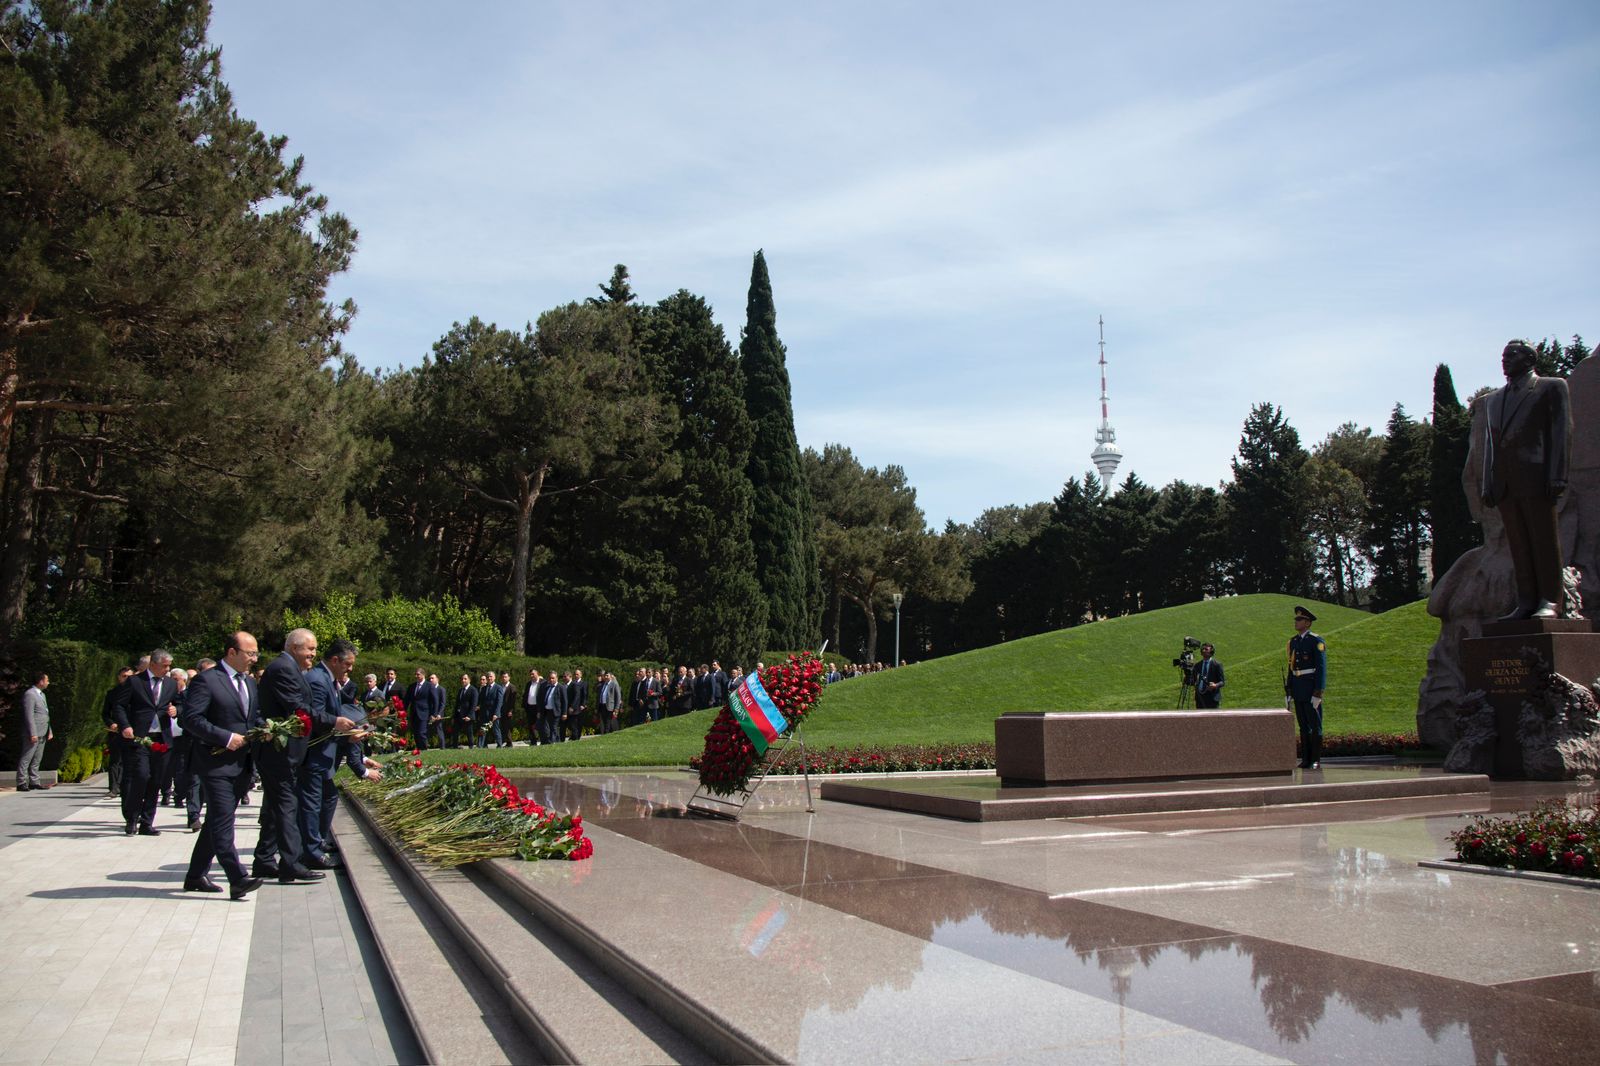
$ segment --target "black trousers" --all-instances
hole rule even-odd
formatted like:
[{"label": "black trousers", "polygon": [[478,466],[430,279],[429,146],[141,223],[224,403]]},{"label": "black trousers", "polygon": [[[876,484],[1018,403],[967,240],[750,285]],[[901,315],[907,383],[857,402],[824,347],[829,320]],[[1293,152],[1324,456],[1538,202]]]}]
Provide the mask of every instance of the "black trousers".
[{"label": "black trousers", "polygon": [[299,807],[297,785],[298,765],[279,754],[265,756],[258,761],[263,785],[259,819],[260,834],[254,853],[255,863],[291,865],[299,863],[302,853],[302,840],[299,825]]},{"label": "black trousers", "polygon": [[247,879],[248,875],[235,847],[236,813],[239,798],[247,788],[251,779],[250,767],[246,766],[234,768],[231,776],[221,769],[196,775],[205,798],[206,815],[201,832],[197,837],[186,876],[187,881],[193,882],[207,874],[213,859],[218,860],[230,884],[237,885]]},{"label": "black trousers", "polygon": [[1518,609],[1533,610],[1542,602],[1551,602],[1560,608],[1563,596],[1560,547],[1555,503],[1547,498],[1511,497],[1498,503],[1515,569]]},{"label": "black trousers", "polygon": [[1321,710],[1312,705],[1310,695],[1303,698],[1296,696],[1294,700],[1295,711],[1301,739],[1301,765],[1304,767],[1320,760],[1322,745],[1322,715]]},{"label": "black trousers", "polygon": [[121,807],[125,822],[138,822],[152,827],[158,806],[160,785],[165,771],[168,754],[155,752],[133,740],[117,738],[121,747],[123,764]]}]

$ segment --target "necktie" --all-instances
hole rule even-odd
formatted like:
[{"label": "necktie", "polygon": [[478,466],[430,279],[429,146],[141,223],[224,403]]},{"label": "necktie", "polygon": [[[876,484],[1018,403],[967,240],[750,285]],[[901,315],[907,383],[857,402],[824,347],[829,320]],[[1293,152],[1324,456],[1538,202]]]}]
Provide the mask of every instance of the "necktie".
[{"label": "necktie", "polygon": [[248,702],[247,691],[242,673],[235,672],[233,678],[240,701],[242,707],[248,712]]}]

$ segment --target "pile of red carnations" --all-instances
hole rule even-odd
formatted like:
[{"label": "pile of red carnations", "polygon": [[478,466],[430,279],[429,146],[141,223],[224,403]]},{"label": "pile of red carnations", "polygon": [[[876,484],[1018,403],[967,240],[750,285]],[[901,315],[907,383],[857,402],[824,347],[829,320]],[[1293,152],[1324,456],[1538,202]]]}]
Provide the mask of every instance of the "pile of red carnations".
[{"label": "pile of red carnations", "polygon": [[[707,734],[704,750],[696,761],[701,785],[714,794],[727,795],[744,790],[752,774],[763,758],[726,705],[720,711]],[[813,708],[822,691],[823,662],[808,652],[790,656],[786,662],[766,667],[760,672],[760,683],[788,722],[789,731],[793,731]]]},{"label": "pile of red carnations", "polygon": [[593,855],[593,842],[584,835],[581,814],[558,814],[525,797],[493,766],[458,764],[446,767],[424,766],[417,760],[395,759],[385,766],[382,779],[354,781],[345,786],[366,805],[375,821],[396,839],[435,866],[450,867],[491,858],[582,860]]}]

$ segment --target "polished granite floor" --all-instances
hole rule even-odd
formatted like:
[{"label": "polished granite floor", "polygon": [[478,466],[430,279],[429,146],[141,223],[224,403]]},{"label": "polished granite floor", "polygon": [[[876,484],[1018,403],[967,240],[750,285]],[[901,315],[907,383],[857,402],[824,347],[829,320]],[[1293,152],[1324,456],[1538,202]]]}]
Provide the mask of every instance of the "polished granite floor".
[{"label": "polished granite floor", "polygon": [[776,1017],[788,1058],[818,1061],[845,1048],[861,1060],[895,1060],[915,1029],[917,1054],[949,1042],[948,1059],[1045,1060],[1063,1055],[1109,1061],[1480,1062],[1592,1061],[1600,1041],[1600,891],[1417,866],[1448,854],[1446,835],[1472,813],[1525,809],[1543,797],[1569,794],[1563,786],[1496,784],[1490,794],[1102,818],[969,823],[823,801],[808,815],[800,782],[770,781],[738,824],[685,813],[694,783],[688,776],[617,773],[522,779],[529,792],[598,826],[596,872],[605,869],[608,832],[703,871],[680,890],[701,897],[662,904],[645,893],[631,906],[630,920],[696,929],[675,950],[743,953],[755,979],[772,982],[750,994],[804,1000]]}]

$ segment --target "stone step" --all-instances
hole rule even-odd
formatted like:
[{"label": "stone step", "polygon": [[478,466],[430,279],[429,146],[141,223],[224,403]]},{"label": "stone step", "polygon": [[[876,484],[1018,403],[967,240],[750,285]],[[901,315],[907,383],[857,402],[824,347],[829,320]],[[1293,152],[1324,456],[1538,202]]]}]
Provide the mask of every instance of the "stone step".
[{"label": "stone step", "polygon": [[437,913],[427,892],[417,884],[405,863],[397,862],[371,828],[341,805],[334,823],[343,863],[428,1063],[466,1066],[547,1061],[489,979],[480,972],[466,948],[459,944],[448,922]]},{"label": "stone step", "polygon": [[[474,866],[442,871],[414,861],[367,818],[359,803],[348,803],[364,835],[386,851],[390,864],[403,866],[402,872],[444,926],[479,978],[485,980],[543,1061],[553,1063],[706,1063],[713,1059],[613,978],[579,947],[556,932]],[[453,1005],[431,996],[425,1012],[448,1014]]]}]

